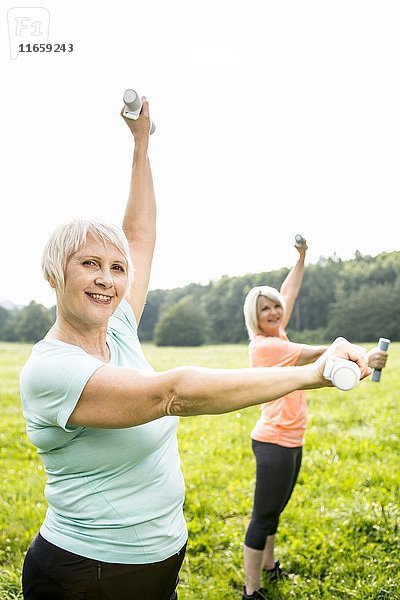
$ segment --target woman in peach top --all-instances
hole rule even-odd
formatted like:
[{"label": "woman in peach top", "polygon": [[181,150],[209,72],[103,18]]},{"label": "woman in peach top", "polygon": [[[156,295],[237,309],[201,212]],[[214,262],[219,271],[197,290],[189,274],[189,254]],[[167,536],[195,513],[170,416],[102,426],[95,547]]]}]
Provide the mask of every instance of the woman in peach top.
[{"label": "woman in peach top", "polygon": [[[246,575],[246,584],[243,599],[264,598],[261,586],[261,573],[263,568],[273,580],[282,575],[282,569],[274,557],[275,536],[278,526],[279,518],[291,495],[300,469],[307,417],[307,405],[304,391],[295,391],[270,403],[262,405],[261,415],[251,434],[253,450],[256,460],[256,482],[252,518],[246,533],[244,549],[244,563]],[[312,362],[325,351],[326,346],[309,346],[290,342],[284,330],[290,319],[302,283],[307,244],[297,247],[299,254],[297,262],[284,281],[280,290],[267,286],[254,287],[247,295],[244,306],[245,320],[250,339],[249,349],[251,366],[294,366]]]},{"label": "woman in peach top", "polygon": [[[300,470],[307,418],[307,406],[305,392],[298,389],[272,402],[262,405],[260,417],[251,433],[253,451],[256,459],[256,482],[252,517],[245,537],[244,558],[246,584],[243,594],[243,600],[261,600],[266,597],[261,586],[261,571],[265,571],[271,581],[284,575],[278,561],[274,559],[275,536],[280,516],[291,496]],[[284,281],[279,291],[269,286],[259,286],[250,290],[244,304],[244,316],[250,339],[249,351],[251,367],[283,367],[304,365],[315,361],[326,350],[326,346],[319,345],[313,346],[290,342],[285,332],[302,284],[307,246],[305,240],[303,246],[295,246],[299,254],[298,260]],[[386,364],[387,353],[375,348],[368,353],[370,367],[382,368]]]}]

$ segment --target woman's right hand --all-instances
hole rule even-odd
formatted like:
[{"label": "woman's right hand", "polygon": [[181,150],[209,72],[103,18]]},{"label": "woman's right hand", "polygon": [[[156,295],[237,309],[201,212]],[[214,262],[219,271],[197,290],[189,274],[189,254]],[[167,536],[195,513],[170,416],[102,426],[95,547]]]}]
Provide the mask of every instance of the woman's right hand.
[{"label": "woman's right hand", "polygon": [[307,241],[305,240],[304,239],[304,243],[299,246],[295,244],[294,246],[299,253],[300,257],[304,259],[307,251],[308,249]]},{"label": "woman's right hand", "polygon": [[120,114],[128,126],[134,137],[136,143],[143,140],[147,142],[150,134],[151,122],[149,111],[149,104],[146,98],[142,95],[142,108],[139,116],[136,120],[125,117],[123,113],[125,108],[122,109]]},{"label": "woman's right hand", "polygon": [[343,337],[340,337],[335,340],[319,358],[311,366],[315,369],[315,373],[318,381],[317,386],[328,386],[333,384],[326,379],[323,374],[327,358],[331,358],[336,357],[349,360],[355,362],[360,367],[361,373],[360,379],[363,379],[371,374],[372,370],[368,365],[368,355],[366,350],[359,346],[351,343]]}]

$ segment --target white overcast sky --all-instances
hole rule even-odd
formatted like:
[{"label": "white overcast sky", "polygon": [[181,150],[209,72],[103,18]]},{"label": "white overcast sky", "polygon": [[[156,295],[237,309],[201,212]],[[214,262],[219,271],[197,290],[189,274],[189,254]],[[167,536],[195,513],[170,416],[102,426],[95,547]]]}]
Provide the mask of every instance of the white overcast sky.
[{"label": "white overcast sky", "polygon": [[[73,43],[73,53],[24,53],[11,60],[7,12],[19,5],[3,1],[0,14],[0,105],[1,173],[0,298],[26,305],[32,299],[49,306],[55,301],[40,273],[41,252],[49,233],[60,223],[75,216],[89,216],[120,223],[129,187],[132,146],[131,135],[119,115],[124,90],[129,87],[148,97],[156,131],[151,140],[150,152],[158,204],[158,238],[150,289],[178,287],[192,282],[207,283],[225,274],[238,275],[289,266],[294,263],[293,235],[301,233],[309,240],[309,264],[334,253],[346,260],[357,250],[370,255],[399,249],[400,78],[400,3],[396,0],[305,0],[238,2],[231,0],[161,0],[66,3],[59,1],[43,1],[39,14],[36,3],[23,0],[21,12],[10,11],[11,47],[48,39],[33,38],[27,26],[50,15],[48,43]],[[27,17],[18,33],[14,16]]]}]

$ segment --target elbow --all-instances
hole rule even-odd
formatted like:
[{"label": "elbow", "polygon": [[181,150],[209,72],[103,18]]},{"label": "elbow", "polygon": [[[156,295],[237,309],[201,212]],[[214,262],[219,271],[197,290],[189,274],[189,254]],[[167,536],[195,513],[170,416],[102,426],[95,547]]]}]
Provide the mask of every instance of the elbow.
[{"label": "elbow", "polygon": [[166,416],[189,416],[190,414],[188,408],[188,404],[184,400],[174,393],[171,393],[167,401],[166,406]]},{"label": "elbow", "polygon": [[189,416],[192,414],[191,409],[190,395],[187,389],[187,377],[191,375],[187,372],[191,369],[183,366],[172,370],[168,372],[168,379],[164,399],[164,411],[167,416]]}]

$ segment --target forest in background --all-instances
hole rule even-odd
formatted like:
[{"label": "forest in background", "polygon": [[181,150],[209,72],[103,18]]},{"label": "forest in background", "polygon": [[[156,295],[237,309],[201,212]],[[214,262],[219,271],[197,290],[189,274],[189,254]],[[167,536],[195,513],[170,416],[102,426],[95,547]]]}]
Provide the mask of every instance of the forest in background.
[{"label": "forest in background", "polygon": [[[370,342],[384,336],[394,341],[400,341],[400,252],[382,253],[374,257],[366,256],[356,252],[353,259],[344,261],[337,257],[322,258],[315,264],[306,266],[302,287],[287,329],[290,338],[301,343],[317,343],[328,342],[340,335],[357,342]],[[149,292],[145,309],[139,326],[139,336],[142,341],[152,341],[159,346],[196,346],[204,344],[243,343],[248,340],[243,315],[243,302],[248,291],[254,286],[269,285],[279,289],[288,272],[288,267],[277,270],[233,277],[225,276],[206,285],[192,283],[186,286],[169,290],[153,290]],[[55,319],[55,307],[48,308],[33,301],[28,306],[9,309],[0,305],[0,341],[35,342],[44,336]]]}]

